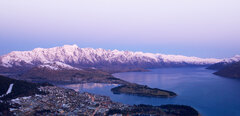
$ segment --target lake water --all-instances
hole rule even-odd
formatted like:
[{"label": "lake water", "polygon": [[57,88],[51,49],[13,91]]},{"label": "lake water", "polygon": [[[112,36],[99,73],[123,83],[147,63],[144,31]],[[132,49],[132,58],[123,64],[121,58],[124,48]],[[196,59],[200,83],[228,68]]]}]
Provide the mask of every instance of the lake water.
[{"label": "lake water", "polygon": [[114,76],[127,81],[150,86],[151,87],[163,89],[172,91],[178,94],[178,96],[173,98],[156,98],[142,97],[122,94],[118,95],[111,93],[110,89],[119,85],[89,83],[87,84],[78,84],[64,85],[64,87],[74,89],[81,92],[88,92],[97,94],[109,96],[114,101],[123,103],[128,104],[148,104],[152,105],[173,104],[177,104],[188,105],[193,107],[199,111],[202,116],[240,116],[240,79],[232,79],[216,76],[212,74],[215,71],[205,69],[205,67],[186,67],[184,68],[169,68],[153,69],[149,72],[134,72],[118,73],[114,74]]}]

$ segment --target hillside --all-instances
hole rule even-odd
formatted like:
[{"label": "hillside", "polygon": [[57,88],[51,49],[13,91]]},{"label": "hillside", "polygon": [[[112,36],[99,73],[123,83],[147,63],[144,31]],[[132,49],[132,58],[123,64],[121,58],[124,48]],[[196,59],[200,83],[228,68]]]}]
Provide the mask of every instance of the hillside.
[{"label": "hillside", "polygon": [[[17,80],[6,77],[0,75],[0,88],[1,86],[0,93],[0,97],[1,95],[0,99],[3,100],[11,99],[19,97],[28,96],[33,95],[37,93],[39,94],[41,93],[38,89],[38,87],[47,85],[51,85],[50,84],[44,83],[40,84],[38,83],[30,83],[25,81]],[[12,84],[12,88],[10,92],[8,92],[8,88],[9,89],[11,84]]]},{"label": "hillside", "polygon": [[214,73],[214,74],[225,77],[236,78],[240,78],[240,62],[236,62],[238,63],[234,63],[230,65],[228,65],[226,66]]},{"label": "hillside", "polygon": [[240,61],[240,55],[235,55],[235,56],[230,58],[226,58],[219,62],[211,65],[208,67],[207,68],[207,69],[218,70],[219,70],[227,66]]},{"label": "hillside", "polygon": [[56,70],[51,67],[35,67],[27,71],[16,77],[16,78],[33,82],[44,82],[61,83],[65,83],[63,84],[70,83],[108,83],[121,84],[125,84],[129,82],[127,82],[114,77],[110,74],[109,73],[93,69],[80,69],[82,70],[74,69],[58,69]]},{"label": "hillside", "polygon": [[209,66],[209,67],[206,68],[208,69],[216,70],[216,72],[214,74],[225,77],[240,78],[240,55],[235,55],[234,57],[230,58],[223,59],[222,61]]}]

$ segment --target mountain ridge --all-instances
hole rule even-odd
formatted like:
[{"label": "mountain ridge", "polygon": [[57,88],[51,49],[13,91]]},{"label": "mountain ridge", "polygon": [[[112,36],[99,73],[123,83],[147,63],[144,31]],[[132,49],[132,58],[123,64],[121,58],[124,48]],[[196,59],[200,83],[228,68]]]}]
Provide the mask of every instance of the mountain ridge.
[{"label": "mountain ridge", "polygon": [[224,77],[233,78],[240,78],[240,55],[235,55],[235,56],[231,58],[227,58],[223,60],[222,61],[209,66],[207,69],[210,69],[215,70],[217,71],[213,73],[213,74]]},{"label": "mountain ridge", "polygon": [[224,67],[213,74],[217,75],[230,78],[240,78],[240,60],[239,62],[233,63]]},{"label": "mountain ridge", "polygon": [[226,58],[219,62],[211,65],[208,67],[207,68],[207,69],[218,70],[219,70],[225,67],[238,62],[240,61],[240,55],[236,55],[230,58]]},{"label": "mountain ridge", "polygon": [[190,57],[179,55],[168,55],[156,53],[155,54],[151,53],[136,52],[128,51],[111,50],[107,50],[100,48],[96,49],[90,48],[80,48],[76,44],[72,45],[65,45],[60,47],[46,48],[36,48],[31,51],[14,51],[4,55],[0,57],[0,66],[4,68],[23,67],[33,67],[41,65],[50,64],[58,62],[77,68],[86,68],[92,67],[102,69],[110,67],[115,67],[148,68],[154,68],[168,66],[173,65],[177,66],[192,65],[207,65],[216,63],[221,61],[221,59],[210,58],[206,58]]}]

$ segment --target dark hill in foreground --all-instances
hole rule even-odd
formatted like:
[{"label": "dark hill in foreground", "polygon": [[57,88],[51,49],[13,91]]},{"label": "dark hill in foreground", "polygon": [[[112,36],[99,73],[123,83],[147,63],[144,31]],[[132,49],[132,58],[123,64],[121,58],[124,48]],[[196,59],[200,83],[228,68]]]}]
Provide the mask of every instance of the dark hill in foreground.
[{"label": "dark hill in foreground", "polygon": [[[3,76],[0,75],[0,109],[0,116],[10,116],[14,114],[12,113],[11,113],[9,108],[12,107],[10,103],[7,101],[9,100],[21,97],[30,96],[32,96],[36,94],[45,94],[47,93],[41,92],[38,88],[41,86],[53,86],[47,83],[32,83],[20,80],[17,80],[13,79]],[[8,94],[6,94],[11,84],[13,84],[12,89],[12,91]]]},{"label": "dark hill in foreground", "polygon": [[[41,94],[41,93],[38,89],[38,87],[47,85],[51,85],[46,83],[39,84],[41,83],[32,83],[20,80],[17,80],[5,77],[0,75],[0,94],[1,98],[0,99],[3,100],[13,99],[18,97],[29,96],[36,94]],[[12,84],[13,84],[12,90],[10,94],[5,95],[8,89],[11,83]],[[1,95],[3,95],[5,96],[3,96]]]}]

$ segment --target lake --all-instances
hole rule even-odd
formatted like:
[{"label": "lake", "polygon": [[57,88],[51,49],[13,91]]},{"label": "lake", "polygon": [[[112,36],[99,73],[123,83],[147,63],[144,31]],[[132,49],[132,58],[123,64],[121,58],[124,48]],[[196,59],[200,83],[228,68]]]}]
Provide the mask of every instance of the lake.
[{"label": "lake", "polygon": [[77,91],[84,92],[88,92],[103,95],[109,96],[113,101],[128,104],[148,104],[152,105],[173,104],[179,104],[192,106],[194,108],[199,111],[202,116],[240,116],[240,79],[231,79],[217,76],[212,74],[215,71],[205,69],[205,67],[185,67],[183,68],[167,68],[153,69],[149,72],[132,72],[118,73],[114,74],[114,76],[127,81],[140,84],[147,85],[150,87],[168,90],[172,91],[178,94],[178,96],[173,98],[158,98],[142,97],[130,95],[120,94],[113,94],[110,89],[119,85],[114,84],[100,84],[96,83],[78,84],[65,85],[62,87],[71,88]]}]

